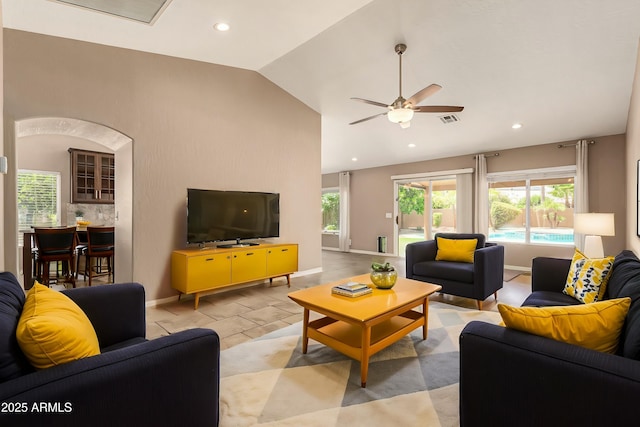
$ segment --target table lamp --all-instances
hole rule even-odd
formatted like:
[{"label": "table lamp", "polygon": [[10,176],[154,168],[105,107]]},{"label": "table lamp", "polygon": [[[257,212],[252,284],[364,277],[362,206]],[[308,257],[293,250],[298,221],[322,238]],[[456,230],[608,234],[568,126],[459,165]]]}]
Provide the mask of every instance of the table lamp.
[{"label": "table lamp", "polygon": [[585,241],[583,253],[590,258],[603,258],[604,254],[601,236],[615,236],[614,213],[576,213],[574,217],[574,232],[577,234],[585,234]]}]

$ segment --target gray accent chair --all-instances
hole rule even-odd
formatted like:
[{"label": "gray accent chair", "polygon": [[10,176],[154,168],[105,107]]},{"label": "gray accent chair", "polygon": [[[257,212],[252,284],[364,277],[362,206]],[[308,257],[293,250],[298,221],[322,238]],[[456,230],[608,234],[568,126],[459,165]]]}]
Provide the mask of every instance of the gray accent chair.
[{"label": "gray accent chair", "polygon": [[[482,310],[482,304],[485,299],[492,294],[497,298],[497,291],[503,287],[504,263],[504,247],[493,243],[486,242],[486,237],[482,234],[456,233],[436,233],[433,240],[412,243],[406,246],[406,278],[442,285],[441,293],[475,299],[479,310]],[[435,260],[438,249],[437,244],[437,237],[452,239],[478,239],[474,257],[474,263],[470,263]]]}]

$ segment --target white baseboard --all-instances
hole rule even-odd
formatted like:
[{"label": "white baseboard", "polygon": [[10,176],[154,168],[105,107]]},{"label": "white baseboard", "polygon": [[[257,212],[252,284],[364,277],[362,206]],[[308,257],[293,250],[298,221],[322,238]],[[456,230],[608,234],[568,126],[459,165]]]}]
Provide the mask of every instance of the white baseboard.
[{"label": "white baseboard", "polygon": [[505,264],[504,269],[514,270],[516,271],[531,272],[531,268],[530,267],[516,266],[510,265],[506,265]]},{"label": "white baseboard", "polygon": [[398,256],[393,254],[387,253],[383,253],[374,251],[370,251],[356,250],[353,249],[348,252],[352,253],[365,254],[369,255],[380,256],[396,258],[402,258]]},{"label": "white baseboard", "polygon": [[292,274],[292,277],[299,277],[314,274],[323,272],[323,271],[322,267],[318,267],[316,268],[315,268],[303,271],[299,271]]},{"label": "white baseboard", "polygon": [[165,304],[179,300],[178,299],[178,295],[166,298],[147,301],[145,303],[145,307],[155,307],[159,305]]}]

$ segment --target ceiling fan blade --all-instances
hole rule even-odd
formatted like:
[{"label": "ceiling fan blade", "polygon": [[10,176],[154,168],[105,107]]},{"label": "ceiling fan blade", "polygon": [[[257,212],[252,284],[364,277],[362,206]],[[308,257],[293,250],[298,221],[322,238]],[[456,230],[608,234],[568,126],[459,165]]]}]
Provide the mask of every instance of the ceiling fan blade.
[{"label": "ceiling fan blade", "polygon": [[353,97],[350,99],[354,100],[369,104],[379,106],[384,108],[388,108],[389,106],[390,105],[382,103],[375,101],[373,101],[361,98]]},{"label": "ceiling fan blade", "polygon": [[383,112],[385,113],[380,113],[375,115],[364,118],[350,123],[348,124],[352,125],[356,124],[373,119],[379,116],[382,116],[387,114],[387,112]]},{"label": "ceiling fan blade", "polygon": [[413,108],[415,112],[431,113],[450,112],[458,112],[463,111],[464,107],[460,106],[419,106]]},{"label": "ceiling fan blade", "polygon": [[432,95],[443,88],[437,84],[431,84],[421,90],[405,101],[404,105],[410,104],[415,106],[424,99]]}]

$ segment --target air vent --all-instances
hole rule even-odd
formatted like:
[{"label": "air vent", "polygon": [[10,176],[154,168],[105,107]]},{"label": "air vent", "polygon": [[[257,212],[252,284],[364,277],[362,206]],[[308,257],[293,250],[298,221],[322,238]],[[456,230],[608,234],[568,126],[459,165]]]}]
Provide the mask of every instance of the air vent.
[{"label": "air vent", "polygon": [[450,115],[439,116],[440,120],[445,124],[448,124],[457,122],[460,120],[457,116],[453,114],[448,114]]}]

